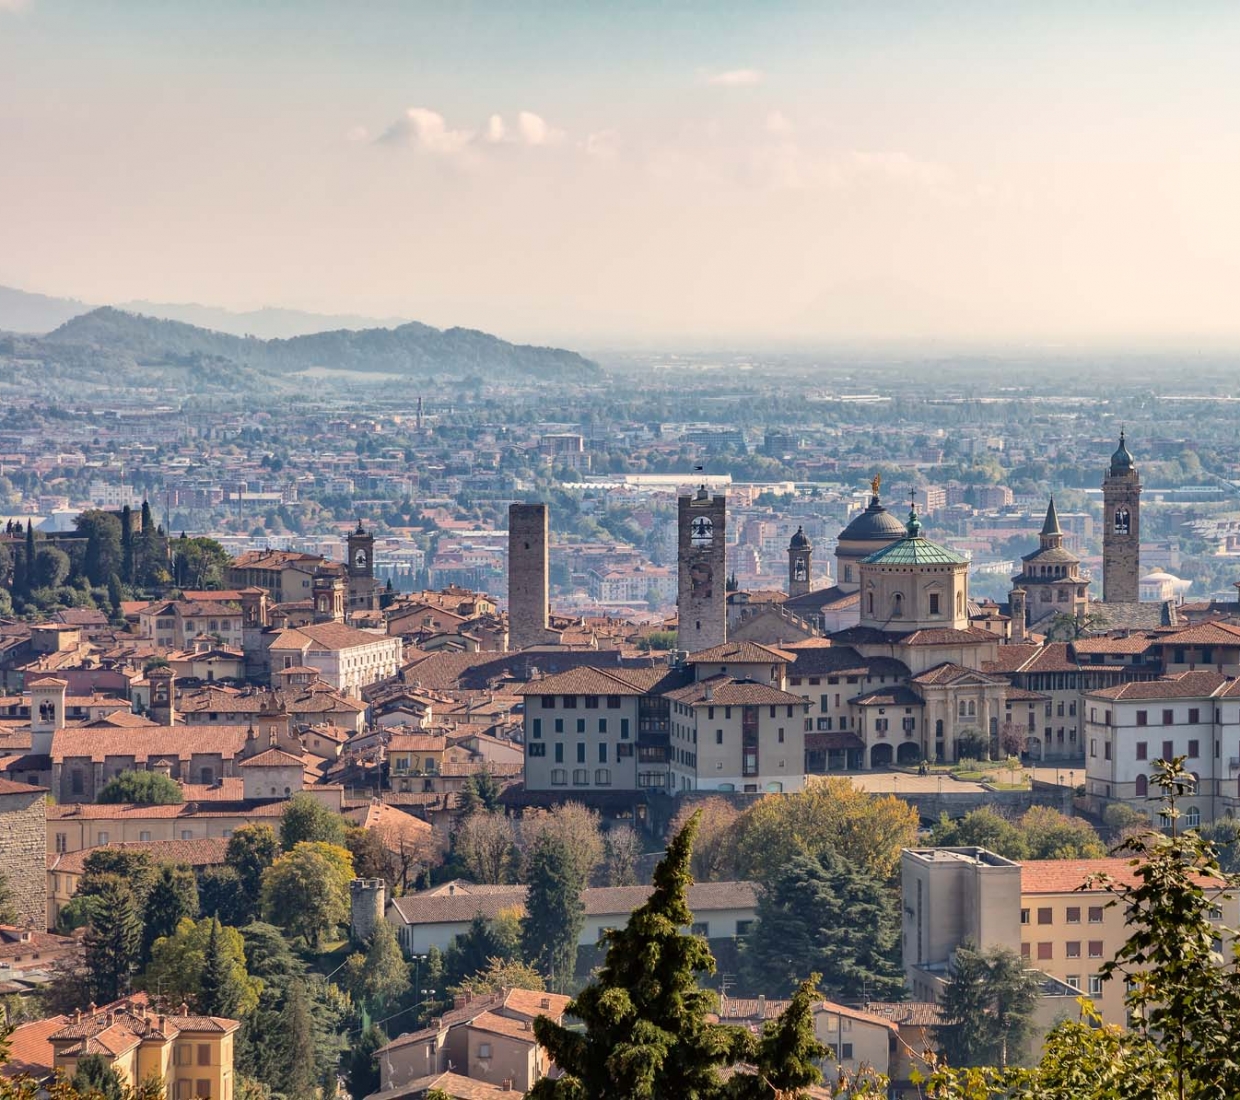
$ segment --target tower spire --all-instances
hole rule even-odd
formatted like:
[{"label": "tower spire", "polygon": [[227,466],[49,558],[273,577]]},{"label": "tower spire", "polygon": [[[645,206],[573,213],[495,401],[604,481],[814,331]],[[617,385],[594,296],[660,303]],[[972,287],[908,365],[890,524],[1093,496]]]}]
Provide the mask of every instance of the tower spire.
[{"label": "tower spire", "polygon": [[1041,531],[1041,535],[1046,536],[1061,535],[1062,533],[1053,496],[1049,499],[1049,502],[1043,527]]}]

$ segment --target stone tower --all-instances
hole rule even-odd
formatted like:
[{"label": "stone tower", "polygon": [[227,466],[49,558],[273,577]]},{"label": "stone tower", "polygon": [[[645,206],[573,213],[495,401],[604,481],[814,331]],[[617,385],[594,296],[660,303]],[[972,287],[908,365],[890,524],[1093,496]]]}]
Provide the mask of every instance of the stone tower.
[{"label": "stone tower", "polygon": [[374,535],[365,530],[359,520],[356,530],[347,537],[348,611],[378,610],[378,589],[374,576]]},{"label": "stone tower", "polygon": [[548,557],[549,523],[547,504],[542,503],[532,504],[514,503],[509,507],[508,587],[509,649],[516,650],[546,642],[549,623],[549,570]]},{"label": "stone tower", "polygon": [[1140,534],[1139,515],[1141,484],[1133,459],[1125,444],[1125,433],[1121,430],[1118,449],[1114,453],[1102,484],[1104,504],[1103,529],[1103,603],[1136,603],[1139,599],[1140,562]]},{"label": "stone tower", "polygon": [[788,549],[789,560],[788,591],[789,597],[795,597],[811,592],[812,568],[812,544],[800,526],[792,537]]},{"label": "stone tower", "polygon": [[1079,619],[1086,613],[1088,601],[1088,580],[1080,575],[1080,559],[1064,547],[1064,537],[1053,498],[1049,502],[1044,523],[1039,535],[1039,549],[1022,557],[1022,572],[1013,578],[1014,588],[1021,588],[1027,596],[1025,625],[1044,630],[1047,621],[1063,614]]},{"label": "stone tower", "polygon": [[150,690],[149,716],[153,721],[162,726],[172,726],[175,722],[175,674],[170,667],[157,667],[150,670],[147,674]]},{"label": "stone tower", "polygon": [[385,918],[386,900],[386,882],[382,879],[359,879],[351,881],[351,916],[350,927],[351,935],[355,942],[364,943],[370,939],[378,925]]},{"label": "stone tower", "polygon": [[711,497],[703,485],[694,496],[682,496],[678,500],[678,648],[690,652],[700,651],[724,643],[726,639],[726,497],[722,495]]},{"label": "stone tower", "polygon": [[54,677],[46,677],[31,683],[31,719],[32,753],[42,755],[50,753],[53,733],[65,725],[65,704],[68,682]]},{"label": "stone tower", "polygon": [[315,623],[345,622],[346,582],[338,576],[326,574],[313,577],[312,590]]}]

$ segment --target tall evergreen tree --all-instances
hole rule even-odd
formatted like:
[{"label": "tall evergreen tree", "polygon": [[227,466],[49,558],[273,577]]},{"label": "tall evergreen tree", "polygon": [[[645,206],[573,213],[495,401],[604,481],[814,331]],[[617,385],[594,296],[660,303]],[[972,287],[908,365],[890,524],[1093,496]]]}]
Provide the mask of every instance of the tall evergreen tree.
[{"label": "tall evergreen tree", "polygon": [[1023,1053],[1029,1033],[1031,1018],[1038,996],[1038,983],[1015,952],[999,947],[979,950],[968,942],[956,951],[948,980],[941,999],[941,1024],[936,1030],[938,1042],[950,1066],[1006,1065],[1009,1061],[1018,1061]]},{"label": "tall evergreen tree", "polygon": [[125,583],[131,585],[135,583],[136,576],[135,561],[135,549],[133,533],[133,517],[131,507],[127,504],[122,508],[121,527],[122,574]]},{"label": "tall evergreen tree", "polygon": [[278,1054],[281,1065],[282,1089],[288,1100],[316,1100],[318,1081],[314,1028],[314,1023],[305,987],[300,980],[290,984],[283,1009],[278,1018]]},{"label": "tall evergreen tree", "polygon": [[172,935],[183,918],[196,918],[199,906],[196,880],[193,871],[186,865],[163,864],[160,868],[154,883],[147,897],[144,914],[143,959],[149,959],[152,945],[158,938]]},{"label": "tall evergreen tree", "polygon": [[102,1100],[122,1100],[124,1093],[123,1083],[117,1071],[104,1056],[96,1053],[85,1055],[79,1059],[71,1084],[77,1095]]},{"label": "tall evergreen tree", "polygon": [[238,1013],[244,993],[237,979],[235,960],[225,953],[221,941],[221,927],[217,915],[213,919],[204,954],[204,964],[201,979],[199,1006],[203,1014],[234,1019]]},{"label": "tall evergreen tree", "polygon": [[754,1044],[751,1056],[755,1071],[737,1073],[729,1080],[726,1094],[729,1100],[801,1100],[805,1095],[801,1090],[820,1084],[823,1078],[818,1064],[829,1051],[817,1038],[815,1030],[814,1005],[823,998],[815,987],[820,975],[814,974],[800,984],[787,1008],[777,1019],[764,1023],[761,1038]]},{"label": "tall evergreen tree", "polygon": [[786,996],[795,986],[807,967],[820,972],[827,996],[838,999],[891,998],[900,996],[904,982],[898,960],[898,917],[894,893],[865,872],[824,850],[819,857],[797,854],[778,867],[760,891],[756,927],[745,943],[744,962],[752,989],[776,996]]},{"label": "tall evergreen tree", "polygon": [[346,1064],[346,1076],[350,1094],[356,1098],[365,1097],[379,1090],[381,1077],[376,1058],[376,1052],[387,1043],[387,1038],[380,1028],[372,1024],[360,1037],[349,1053]]},{"label": "tall evergreen tree", "polygon": [[98,906],[85,937],[85,954],[92,996],[97,1004],[110,1003],[129,991],[132,974],[136,968],[142,948],[143,928],[132,889],[118,877],[111,875],[97,898]]},{"label": "tall evergreen tree", "polygon": [[522,949],[526,959],[547,978],[551,988],[563,991],[571,984],[576,966],[578,943],[585,920],[585,911],[581,896],[587,880],[564,838],[547,831],[536,840],[530,859],[526,911],[521,924]]},{"label": "tall evergreen tree", "polygon": [[529,1094],[532,1100],[707,1100],[720,1094],[719,1068],[747,1050],[744,1032],[707,1021],[716,1004],[713,995],[699,986],[699,975],[713,973],[715,963],[705,939],[682,931],[693,919],[685,897],[690,883],[689,862],[698,819],[694,816],[674,838],[654,874],[654,890],[646,902],[633,912],[625,928],[605,932],[606,961],[589,985],[568,1005],[567,1014],[581,1021],[585,1031],[571,1030],[540,1016],[534,1023],[534,1034],[564,1075],[540,1080]]}]

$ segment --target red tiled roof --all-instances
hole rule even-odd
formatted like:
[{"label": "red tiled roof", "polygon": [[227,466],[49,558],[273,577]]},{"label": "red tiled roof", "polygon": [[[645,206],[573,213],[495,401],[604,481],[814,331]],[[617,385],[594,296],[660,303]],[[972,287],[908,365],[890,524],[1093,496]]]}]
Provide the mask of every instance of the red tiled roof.
[{"label": "red tiled roof", "polygon": [[707,663],[749,663],[768,664],[773,661],[783,663],[791,662],[795,658],[795,654],[773,646],[764,645],[750,641],[729,642],[689,654],[687,660],[688,664]]},{"label": "red tiled roof", "polygon": [[1157,680],[1132,682],[1095,690],[1087,693],[1091,697],[1097,697],[1118,700],[1153,700],[1183,698],[1203,698],[1212,696],[1221,688],[1232,683],[1227,677],[1213,671],[1199,670],[1164,677]]},{"label": "red tiled roof", "polygon": [[302,766],[302,759],[277,748],[270,748],[260,753],[239,762],[237,767],[255,767]]},{"label": "red tiled roof", "polygon": [[8,1061],[0,1066],[0,1076],[12,1078],[26,1073],[38,1080],[52,1072],[54,1060],[53,1048],[49,1037],[63,1028],[71,1018],[60,1014],[17,1026],[10,1038],[10,1055]]},{"label": "red tiled roof", "polygon": [[227,838],[199,838],[187,840],[133,841],[82,849],[57,855],[49,854],[49,869],[63,873],[79,875],[84,872],[84,863],[94,852],[106,849],[148,853],[154,865],[166,863],[184,864],[194,867],[204,867],[223,863],[228,843]]},{"label": "red tiled roof", "polygon": [[665,692],[667,697],[685,705],[747,705],[806,706],[804,697],[755,681],[735,680],[728,676],[715,676],[706,680],[696,682],[685,687]]}]

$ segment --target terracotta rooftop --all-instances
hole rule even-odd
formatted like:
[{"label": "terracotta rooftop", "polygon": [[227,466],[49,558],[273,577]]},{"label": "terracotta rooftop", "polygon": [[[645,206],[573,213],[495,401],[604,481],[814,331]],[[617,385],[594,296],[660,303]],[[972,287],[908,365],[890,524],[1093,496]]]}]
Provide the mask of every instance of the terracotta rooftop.
[{"label": "terracotta rooftop", "polygon": [[791,662],[796,655],[783,649],[748,641],[729,642],[690,654],[687,659],[688,664],[707,663],[752,663],[763,664]]},{"label": "terracotta rooftop", "polygon": [[83,873],[85,861],[95,852],[105,849],[148,853],[154,865],[166,863],[183,864],[193,867],[204,867],[223,863],[228,843],[227,838],[200,838],[187,840],[143,841],[123,842],[58,854],[48,854],[48,868],[62,873],[79,875]]},{"label": "terracotta rooftop", "polygon": [[807,701],[802,697],[769,685],[749,680],[736,680],[728,676],[715,676],[665,693],[672,700],[687,705],[741,706],[746,705],[805,706]]}]

